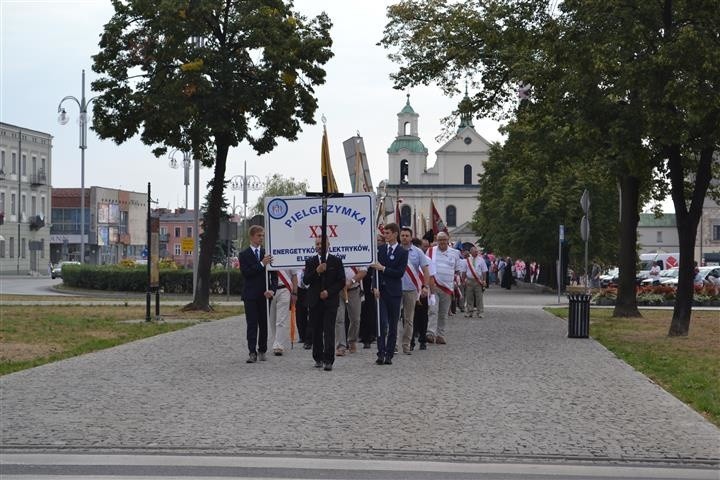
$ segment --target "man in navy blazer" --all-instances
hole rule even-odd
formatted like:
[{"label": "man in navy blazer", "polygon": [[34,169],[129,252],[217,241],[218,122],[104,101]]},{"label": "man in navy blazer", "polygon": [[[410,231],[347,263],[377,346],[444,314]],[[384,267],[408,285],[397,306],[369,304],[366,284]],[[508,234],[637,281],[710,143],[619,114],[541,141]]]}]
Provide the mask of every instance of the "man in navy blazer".
[{"label": "man in navy blazer", "polygon": [[379,291],[376,289],[376,296],[379,295],[380,315],[380,330],[377,341],[378,349],[376,364],[381,365],[391,365],[394,354],[397,334],[397,326],[400,316],[400,309],[402,298],[402,277],[404,276],[408,260],[408,251],[398,244],[399,228],[397,224],[391,223],[384,226],[383,234],[385,238],[385,244],[378,247],[377,261],[370,266],[379,274]]},{"label": "man in navy blazer", "polygon": [[271,255],[266,255],[263,247],[264,239],[264,228],[258,225],[250,226],[249,233],[250,246],[239,254],[240,265],[244,280],[242,295],[245,308],[245,314],[247,326],[247,340],[249,352],[247,363],[256,363],[258,359],[262,361],[266,360],[268,329],[267,312],[269,299],[273,296],[272,291],[268,290],[266,282],[266,265],[272,262]]}]

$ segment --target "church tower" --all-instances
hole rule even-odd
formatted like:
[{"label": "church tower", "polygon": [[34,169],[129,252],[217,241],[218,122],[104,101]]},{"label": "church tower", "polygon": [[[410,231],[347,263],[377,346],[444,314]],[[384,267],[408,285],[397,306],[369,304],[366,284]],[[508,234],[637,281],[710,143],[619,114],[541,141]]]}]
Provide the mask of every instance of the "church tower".
[{"label": "church tower", "polygon": [[389,174],[388,183],[393,185],[420,184],[421,175],[425,172],[427,165],[427,157],[428,151],[418,136],[418,120],[419,116],[410,105],[408,93],[406,105],[397,115],[397,122],[398,128],[396,138],[388,149],[389,167]]}]

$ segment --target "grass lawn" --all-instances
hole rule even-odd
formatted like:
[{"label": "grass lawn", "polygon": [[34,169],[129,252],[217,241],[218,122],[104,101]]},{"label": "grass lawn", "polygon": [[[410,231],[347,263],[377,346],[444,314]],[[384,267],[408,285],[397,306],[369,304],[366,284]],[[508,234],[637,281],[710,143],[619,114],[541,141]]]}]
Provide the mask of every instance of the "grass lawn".
[{"label": "grass lawn", "polygon": [[[693,311],[689,335],[685,337],[667,337],[672,314],[672,310],[641,310],[643,318],[612,318],[612,309],[591,308],[590,335],[620,358],[700,413],[711,422],[720,426],[720,315],[718,311]],[[550,312],[566,320],[568,315],[567,308],[547,308]]]},{"label": "grass lawn", "polygon": [[163,306],[161,313],[166,322],[124,322],[128,320],[145,320],[145,306],[98,306],[64,305],[42,306],[1,305],[0,310],[0,375],[6,374],[82,354],[107,348],[151,336],[185,328],[197,322],[225,318],[243,313],[243,307],[214,305],[214,312],[182,312],[179,307]]}]

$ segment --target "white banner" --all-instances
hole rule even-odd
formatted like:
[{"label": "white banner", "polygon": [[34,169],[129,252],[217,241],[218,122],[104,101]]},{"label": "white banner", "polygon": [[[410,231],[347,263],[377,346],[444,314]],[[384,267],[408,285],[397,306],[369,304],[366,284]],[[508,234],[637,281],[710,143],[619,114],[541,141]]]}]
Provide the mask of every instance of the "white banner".
[{"label": "white banner", "polygon": [[[318,197],[271,197],[265,199],[265,231],[266,251],[273,256],[272,269],[279,269],[304,267],[306,259],[316,254],[314,247],[315,239],[321,237],[322,200]],[[363,193],[347,194],[342,197],[327,198],[327,235],[330,245],[330,253],[342,259],[345,266],[360,265],[368,265],[374,262],[376,257],[376,237],[377,229],[374,224],[375,214],[375,193]]]}]

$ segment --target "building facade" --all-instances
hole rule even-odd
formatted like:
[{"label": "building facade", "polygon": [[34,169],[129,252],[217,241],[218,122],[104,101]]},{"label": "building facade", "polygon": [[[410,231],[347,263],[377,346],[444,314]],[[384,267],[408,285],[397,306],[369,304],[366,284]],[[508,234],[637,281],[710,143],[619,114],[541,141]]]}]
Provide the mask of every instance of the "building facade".
[{"label": "building facade", "polygon": [[[638,234],[639,254],[656,252],[667,253],[679,252],[679,241],[675,214],[665,214],[657,219],[652,213],[642,213],[638,226]],[[703,206],[703,210],[698,227],[693,260],[700,265],[720,265],[720,206],[711,197],[706,197]]]},{"label": "building facade", "polygon": [[[475,242],[479,239],[469,226],[478,204],[478,174],[484,172],[483,165],[488,157],[490,145],[474,128],[471,114],[463,103],[470,101],[467,95],[460,105],[461,121],[458,130],[436,153],[436,163],[428,168],[428,151],[420,139],[418,125],[419,116],[410,105],[409,95],[405,106],[397,115],[397,136],[388,149],[389,179],[380,185],[378,191],[380,198],[385,197],[386,221],[394,221],[403,226],[410,226],[419,237],[432,228],[431,200],[447,227],[452,241]],[[394,213],[399,210],[399,217]]]},{"label": "building facade", "polygon": [[[142,258],[147,242],[147,193],[133,192],[94,186],[85,189],[85,243],[84,262],[90,264],[113,264],[127,258],[138,260]],[[53,190],[52,226],[50,231],[51,259],[53,263],[63,260],[80,260],[81,241],[80,236],[80,208],[81,188],[58,188]]]},{"label": "building facade", "polygon": [[[178,208],[173,211],[166,209],[157,209],[152,213],[159,218],[159,254],[160,258],[171,258],[178,266],[192,268],[193,264],[193,254],[192,250],[184,251],[182,247],[183,242],[187,242],[193,239],[194,219],[194,210],[189,210],[182,208]],[[198,233],[203,233],[201,228]]]},{"label": "building facade", "polygon": [[49,229],[46,223],[46,218],[52,207],[51,189],[52,167],[52,136],[49,134],[5,123],[0,123],[0,274],[47,274],[50,256]]}]

